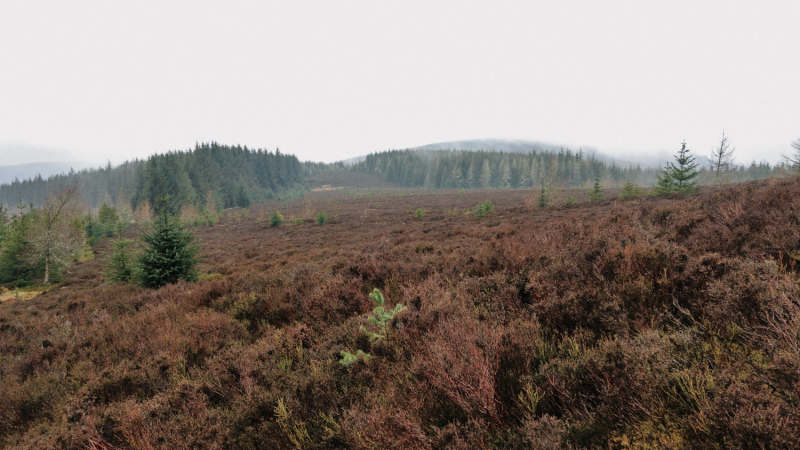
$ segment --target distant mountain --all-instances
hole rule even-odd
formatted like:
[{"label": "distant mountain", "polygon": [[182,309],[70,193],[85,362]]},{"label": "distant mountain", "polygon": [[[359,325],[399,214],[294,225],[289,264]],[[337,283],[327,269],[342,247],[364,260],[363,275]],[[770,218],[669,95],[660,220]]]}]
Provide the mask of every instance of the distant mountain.
[{"label": "distant mountain", "polygon": [[88,163],[81,161],[62,161],[58,162],[40,162],[21,164],[0,166],[0,184],[8,184],[17,179],[21,181],[33,178],[40,174],[46,180],[49,176],[68,173],[71,170],[78,171],[88,166]]}]

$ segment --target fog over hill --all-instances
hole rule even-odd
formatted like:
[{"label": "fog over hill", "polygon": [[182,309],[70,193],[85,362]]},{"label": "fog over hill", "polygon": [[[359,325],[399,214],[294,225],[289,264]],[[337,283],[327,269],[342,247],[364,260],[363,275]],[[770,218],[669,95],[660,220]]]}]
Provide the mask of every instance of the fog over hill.
[{"label": "fog over hill", "polygon": [[17,179],[21,181],[33,178],[40,174],[45,179],[53,175],[64,174],[72,170],[78,171],[92,166],[92,163],[66,150],[48,147],[8,143],[1,143],[0,148],[0,184],[8,184]]},{"label": "fog over hill", "polygon": [[81,161],[60,161],[58,162],[48,162],[34,163],[0,166],[0,184],[9,184],[16,179],[21,181],[33,178],[40,174],[45,179],[53,175],[63,174],[68,173],[72,170],[78,171],[88,166],[88,163]]},{"label": "fog over hill", "polygon": [[[672,156],[667,151],[642,153],[637,154],[612,152],[602,152],[592,146],[575,146],[542,141],[503,139],[473,139],[442,142],[429,144],[411,148],[409,150],[429,151],[438,150],[469,151],[490,151],[514,153],[528,153],[534,151],[558,152],[563,149],[575,152],[582,150],[585,154],[590,155],[599,160],[610,164],[615,163],[621,166],[635,166],[650,167],[661,166],[666,161],[671,160]],[[366,156],[359,156],[341,161],[348,166],[364,160]],[[706,160],[698,156],[698,162],[702,164]]]}]

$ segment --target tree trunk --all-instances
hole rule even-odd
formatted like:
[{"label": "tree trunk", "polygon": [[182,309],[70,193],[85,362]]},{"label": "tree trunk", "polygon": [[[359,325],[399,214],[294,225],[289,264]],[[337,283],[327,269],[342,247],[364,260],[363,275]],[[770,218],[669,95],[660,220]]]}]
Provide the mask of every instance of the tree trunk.
[{"label": "tree trunk", "polygon": [[44,284],[47,284],[49,281],[49,274],[50,256],[48,251],[45,256],[45,265],[44,280]]}]

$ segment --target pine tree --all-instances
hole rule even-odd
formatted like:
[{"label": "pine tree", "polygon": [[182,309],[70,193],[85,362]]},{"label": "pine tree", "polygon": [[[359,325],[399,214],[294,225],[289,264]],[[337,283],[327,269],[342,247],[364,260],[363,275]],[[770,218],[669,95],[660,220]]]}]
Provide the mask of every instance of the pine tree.
[{"label": "pine tree", "polygon": [[668,163],[665,167],[661,175],[658,176],[658,181],[654,186],[654,193],[658,194],[676,192],[688,194],[698,185],[698,181],[694,180],[700,173],[696,170],[697,166],[695,162],[695,157],[689,155],[690,150],[686,147],[686,143],[683,141],[681,149],[675,157],[677,164],[673,163]]},{"label": "pine tree", "polygon": [[658,179],[657,183],[654,185],[653,194],[663,194],[668,193],[675,192],[675,183],[672,177],[669,163],[667,164],[660,175],[657,175]]},{"label": "pine tree", "polygon": [[480,180],[480,188],[487,189],[491,187],[491,177],[492,179],[491,171],[488,159],[485,158],[483,162],[481,171]]},{"label": "pine tree", "polygon": [[167,284],[174,283],[181,279],[192,281],[197,280],[197,268],[199,247],[191,232],[180,224],[177,217],[168,213],[166,193],[162,189],[162,194],[159,200],[159,214],[153,222],[151,231],[142,235],[143,246],[139,261],[139,265],[141,269],[141,283],[144,287],[157,288]]},{"label": "pine tree", "polygon": [[683,141],[681,149],[675,157],[677,164],[671,163],[672,172],[671,175],[675,183],[675,188],[677,192],[685,193],[689,193],[698,185],[698,181],[694,180],[700,173],[696,170],[697,166],[695,162],[695,157],[689,155],[690,150],[686,147],[686,143]]},{"label": "pine tree", "polygon": [[115,208],[110,207],[104,202],[99,211],[98,216],[98,222],[103,225],[113,226],[119,221],[119,217],[115,209]]},{"label": "pine tree", "polygon": [[629,178],[619,193],[619,198],[622,199],[629,198],[633,198],[641,196],[641,191]]},{"label": "pine tree", "polygon": [[597,175],[592,189],[590,192],[589,199],[591,202],[604,200],[604,195],[600,192],[602,192],[602,188],[600,184],[600,177],[601,176]]},{"label": "pine tree", "polygon": [[135,281],[136,275],[136,256],[133,249],[134,240],[130,239],[123,239],[120,234],[119,238],[112,242],[112,254],[105,268],[105,276],[109,281],[130,283]]},{"label": "pine tree", "polygon": [[246,208],[250,206],[251,202],[250,197],[244,184],[240,183],[238,187],[235,201],[237,206],[242,208]]}]

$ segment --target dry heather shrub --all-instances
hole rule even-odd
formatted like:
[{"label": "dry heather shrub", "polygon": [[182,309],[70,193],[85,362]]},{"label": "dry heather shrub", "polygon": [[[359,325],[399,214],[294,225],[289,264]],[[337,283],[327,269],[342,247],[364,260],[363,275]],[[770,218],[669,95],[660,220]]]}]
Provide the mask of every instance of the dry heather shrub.
[{"label": "dry heather shrub", "polygon": [[[604,339],[591,346],[585,345],[586,339],[565,338],[557,351],[559,356],[547,362],[533,380],[544,390],[543,414],[565,415],[569,419],[586,422],[583,427],[592,430],[590,434],[581,438],[580,446],[602,445],[621,426],[637,423],[651,417],[662,417],[665,411],[664,402],[660,395],[673,364],[672,345],[655,331],[643,334],[632,340]],[[648,366],[647,372],[640,369]]]},{"label": "dry heather shrub", "polygon": [[461,310],[442,318],[429,332],[422,336],[413,362],[414,372],[426,380],[434,387],[446,395],[449,399],[469,413],[487,417],[497,424],[503,424],[503,406],[497,394],[495,379],[499,366],[502,331],[471,318],[467,312]]},{"label": "dry heather shrub", "polygon": [[412,449],[427,450],[432,448],[430,440],[426,435],[421,424],[413,412],[415,408],[411,407],[411,412],[402,406],[403,402],[386,401],[383,396],[396,400],[402,400],[393,396],[391,391],[382,395],[370,394],[361,402],[357,403],[344,413],[342,425],[349,447],[361,449]]},{"label": "dry heather shrub", "polygon": [[558,450],[562,448],[565,442],[568,428],[565,422],[552,416],[545,415],[538,418],[529,418],[523,422],[522,430],[530,449],[537,450]]},{"label": "dry heather shrub", "polygon": [[485,449],[490,447],[487,444],[487,437],[490,427],[484,420],[477,418],[470,418],[466,423],[454,422],[449,423],[443,427],[432,427],[434,432],[431,439],[434,448],[439,449],[460,450]]}]

